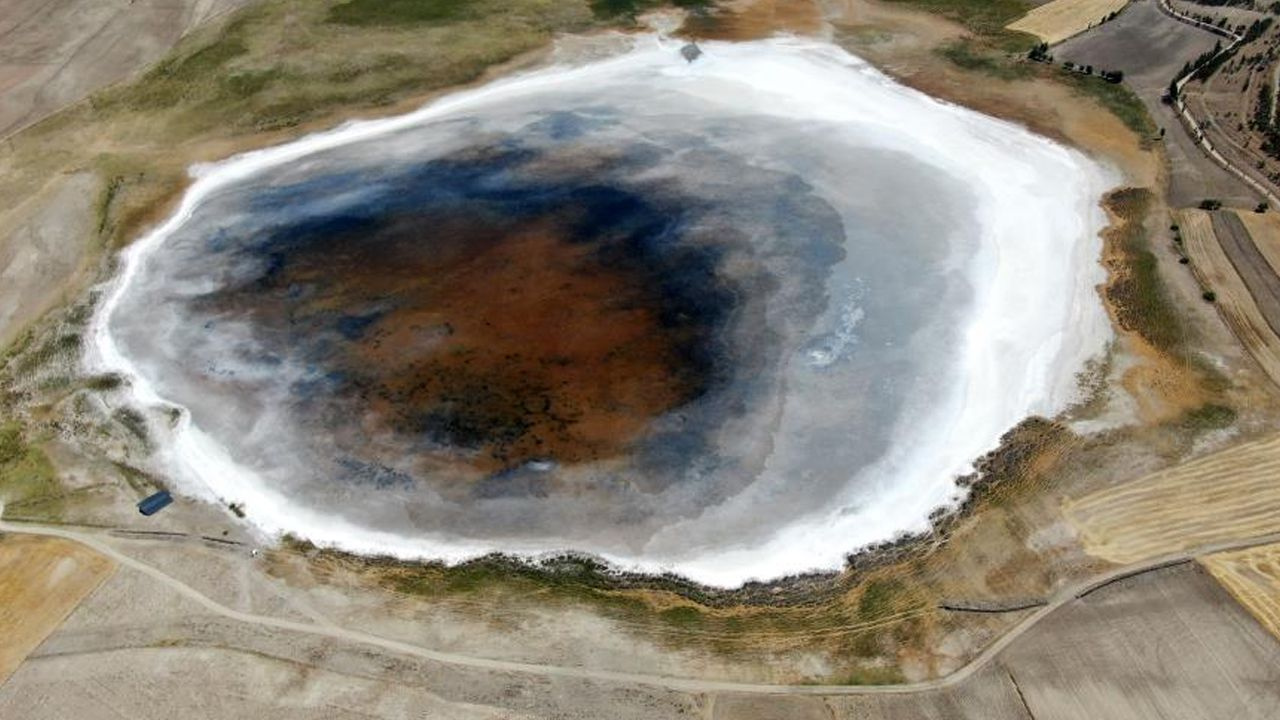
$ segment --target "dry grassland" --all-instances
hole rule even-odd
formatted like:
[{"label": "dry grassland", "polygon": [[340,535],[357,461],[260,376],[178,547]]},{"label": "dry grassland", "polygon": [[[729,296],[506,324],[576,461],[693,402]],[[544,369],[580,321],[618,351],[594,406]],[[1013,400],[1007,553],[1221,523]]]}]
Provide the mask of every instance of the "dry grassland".
[{"label": "dry grassland", "polygon": [[1130,563],[1218,541],[1263,536],[1280,530],[1280,435],[1248,443],[1180,465],[1115,488],[1100,491],[1065,503],[1063,512],[1080,533],[1087,553],[1118,563]]},{"label": "dry grassland", "polygon": [[1127,0],[1055,0],[1030,11],[1023,17],[1007,26],[1011,30],[1029,33],[1038,36],[1046,43],[1055,44],[1084,31],[1113,12],[1117,12],[1127,4]]},{"label": "dry grassland", "polygon": [[20,535],[0,536],[0,639],[0,683],[4,682],[22,662],[114,569],[114,562],[81,545],[60,539]]},{"label": "dry grassland", "polygon": [[1270,632],[1280,639],[1280,544],[1272,544],[1242,550],[1214,554],[1201,559],[1202,565]]},{"label": "dry grassland", "polygon": [[1213,292],[1219,313],[1270,378],[1280,385],[1280,340],[1270,328],[1248,289],[1221,247],[1213,231],[1211,218],[1207,212],[1199,210],[1182,210],[1177,213],[1180,231],[1193,271],[1202,286]]}]

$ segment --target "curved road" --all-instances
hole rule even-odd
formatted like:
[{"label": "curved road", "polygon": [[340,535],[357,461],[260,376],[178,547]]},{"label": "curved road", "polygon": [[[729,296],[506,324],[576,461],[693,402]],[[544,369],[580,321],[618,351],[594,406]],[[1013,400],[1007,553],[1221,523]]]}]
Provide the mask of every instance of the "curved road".
[{"label": "curved road", "polygon": [[458,666],[549,677],[562,677],[654,686],[685,692],[725,692],[755,694],[838,695],[902,694],[944,689],[961,683],[990,662],[1003,650],[1036,624],[1061,607],[1111,583],[1150,571],[1193,560],[1201,555],[1280,542],[1280,533],[1257,537],[1212,543],[1189,550],[1115,568],[1101,575],[1060,589],[1048,603],[1027,617],[956,672],[939,679],[908,684],[875,686],[855,685],[788,685],[706,680],[495,659],[435,650],[337,626],[301,622],[239,611],[221,604],[156,567],[140,561],[120,551],[92,535],[56,526],[0,521],[0,531],[56,537],[80,543],[130,568],[145,574],[218,615],[244,623],[372,646],[397,653]]}]

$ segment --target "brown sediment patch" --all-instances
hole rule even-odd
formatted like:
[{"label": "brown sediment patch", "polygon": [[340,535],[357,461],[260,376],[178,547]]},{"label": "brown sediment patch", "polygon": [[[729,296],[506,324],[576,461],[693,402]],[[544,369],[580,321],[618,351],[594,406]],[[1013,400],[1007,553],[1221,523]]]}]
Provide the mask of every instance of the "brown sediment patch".
[{"label": "brown sediment patch", "polygon": [[707,13],[692,13],[686,19],[680,30],[682,35],[695,39],[746,41],[765,38],[782,33],[789,33],[810,35],[819,33],[824,26],[824,19],[821,11],[814,0],[739,0],[720,4]]},{"label": "brown sediment patch", "polygon": [[[535,460],[577,464],[623,455],[652,419],[692,399],[707,388],[707,368],[695,360],[709,329],[671,316],[677,310],[661,295],[658,279],[642,259],[609,259],[597,243],[575,242],[553,221],[535,221],[517,229],[477,227],[474,221],[457,219],[409,223],[386,232],[406,235],[400,242],[332,242],[293,257],[275,286],[323,286],[323,296],[299,309],[304,315],[349,314],[368,307],[376,317],[351,342],[342,344],[331,361],[333,369],[350,377],[345,394],[354,395],[367,410],[364,430],[376,438],[380,430],[430,439],[444,455],[423,462],[452,461],[462,457],[479,472],[493,472]],[[379,313],[379,303],[390,303],[393,308]]]}]

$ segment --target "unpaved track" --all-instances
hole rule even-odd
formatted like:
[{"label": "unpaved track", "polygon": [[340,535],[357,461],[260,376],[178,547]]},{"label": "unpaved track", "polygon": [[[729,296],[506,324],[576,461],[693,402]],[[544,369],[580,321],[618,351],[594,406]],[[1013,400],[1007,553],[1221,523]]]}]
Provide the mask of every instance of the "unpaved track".
[{"label": "unpaved track", "polygon": [[997,655],[1029,629],[1061,607],[1112,583],[1150,571],[1193,560],[1199,555],[1248,548],[1280,541],[1280,532],[1265,536],[1210,543],[1191,549],[1115,568],[1101,575],[1060,589],[1045,606],[1034,612],[958,671],[940,679],[908,684],[877,686],[855,685],[788,685],[706,680],[502,660],[434,650],[359,631],[296,621],[238,611],[221,604],[153,566],[142,562],[118,550],[94,535],[61,527],[0,521],[0,531],[59,537],[81,543],[123,565],[143,573],[213,613],[236,621],[269,628],[363,644],[410,656],[458,666],[552,678],[571,678],[643,685],[687,692],[725,692],[745,694],[822,696],[900,694],[939,690],[956,686],[987,666]]}]

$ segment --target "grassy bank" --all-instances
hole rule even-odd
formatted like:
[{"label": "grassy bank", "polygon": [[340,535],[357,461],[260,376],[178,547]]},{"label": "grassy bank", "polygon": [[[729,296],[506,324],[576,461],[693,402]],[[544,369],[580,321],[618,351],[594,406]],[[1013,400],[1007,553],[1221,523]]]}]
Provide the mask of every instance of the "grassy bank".
[{"label": "grassy bank", "polygon": [[62,490],[57,480],[54,466],[41,448],[29,441],[21,425],[12,421],[0,426],[0,500],[4,501],[6,515],[18,513],[28,517],[56,517],[61,509]]},{"label": "grassy bank", "polygon": [[1023,16],[1033,6],[1023,0],[885,0],[890,4],[908,6],[955,21],[976,35],[993,40],[1008,41],[1026,39],[1028,43],[1034,42],[1028,34],[1007,30],[1005,26]]},{"label": "grassy bank", "polygon": [[1141,138],[1148,140],[1154,137],[1157,132],[1157,127],[1139,98],[1127,87],[1122,84],[1108,82],[1097,76],[1074,72],[1063,69],[1060,73],[1064,81],[1068,83],[1081,94],[1092,98],[1122,121],[1131,130]]},{"label": "grassy bank", "polygon": [[861,677],[860,682],[885,682],[900,677],[892,666],[899,651],[919,651],[935,612],[929,590],[917,579],[899,576],[897,568],[880,568],[859,581],[839,577],[829,591],[802,598],[784,582],[767,586],[782,596],[770,603],[763,593],[745,604],[725,601],[737,593],[700,587],[679,579],[615,573],[587,559],[569,558],[533,565],[515,559],[492,556],[454,566],[364,558],[315,549],[296,543],[272,556],[284,574],[292,556],[307,555],[323,577],[360,578],[360,583],[388,588],[444,609],[454,608],[472,618],[498,623],[515,622],[526,613],[536,614],[549,609],[585,611],[611,620],[617,628],[650,642],[676,649],[694,646],[735,661],[751,662],[767,659],[771,654],[795,652],[822,653],[838,664],[838,675],[830,679]]},{"label": "grassy bank", "polygon": [[1024,53],[1039,42],[1038,38],[1023,32],[1008,30],[1005,26],[1026,14],[1033,5],[1023,0],[884,0],[889,4],[906,6],[949,19],[963,26],[973,35],[972,39],[984,48],[1003,52]]},{"label": "grassy bank", "polygon": [[1126,188],[1108,195],[1103,204],[1115,219],[1107,234],[1117,254],[1111,266],[1113,280],[1105,291],[1115,313],[1118,324],[1126,330],[1135,332],[1157,349],[1178,357],[1184,356],[1185,329],[1159,271],[1158,263],[1143,224],[1153,198],[1148,189]]}]

